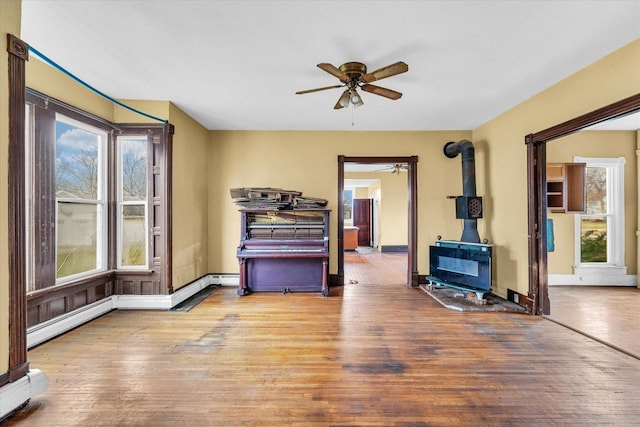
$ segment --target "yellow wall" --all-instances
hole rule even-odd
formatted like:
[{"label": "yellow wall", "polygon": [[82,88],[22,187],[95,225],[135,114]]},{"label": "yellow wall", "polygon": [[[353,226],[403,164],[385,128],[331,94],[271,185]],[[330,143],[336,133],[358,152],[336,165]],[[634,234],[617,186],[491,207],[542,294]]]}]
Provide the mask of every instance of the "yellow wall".
[{"label": "yellow wall", "polygon": [[209,135],[207,130],[172,103],[170,122],[176,127],[173,142],[173,168],[172,209],[173,285],[175,290],[209,273],[208,262],[208,206],[209,166],[208,161]]},{"label": "yellow wall", "polygon": [[[355,199],[365,199],[369,198],[368,195],[368,188],[366,187],[356,187],[355,189],[355,193],[353,197]],[[350,174],[345,174],[345,178],[346,178],[350,177],[348,175]]]},{"label": "yellow wall", "polygon": [[272,187],[303,191],[303,195],[327,199],[332,210],[330,272],[337,273],[337,221],[335,217],[337,206],[338,155],[355,156],[418,156],[418,267],[422,275],[428,271],[428,247],[439,234],[454,239],[459,238],[459,224],[455,220],[455,205],[445,196],[461,193],[461,162],[446,159],[442,151],[444,144],[450,140],[471,139],[469,131],[392,132],[213,131],[211,135],[209,186],[209,271],[216,273],[238,273],[236,250],[240,237],[239,209],[231,200],[228,189],[238,187]]},{"label": "yellow wall", "polygon": [[[163,120],[170,120],[171,103],[168,101],[157,101],[135,100],[126,99],[124,100],[117,100],[128,106]],[[109,101],[109,106],[113,111],[113,118],[112,122],[117,123],[145,123],[160,124],[161,122],[132,111],[129,109],[113,104]]]},{"label": "yellow wall", "polygon": [[[636,260],[637,254],[635,232],[637,225],[638,187],[637,189],[636,138],[636,131],[584,131],[547,143],[547,159],[548,163],[557,162],[572,162],[574,156],[589,157],[624,157],[626,161],[624,168],[625,208],[625,264],[627,268],[627,274],[636,274]],[[548,262],[549,274],[573,274],[575,246],[574,239],[574,214],[549,213],[549,218],[554,219],[554,235],[555,251],[548,254]]]},{"label": "yellow wall", "polygon": [[489,241],[496,244],[495,293],[504,297],[508,287],[524,294],[528,294],[528,253],[526,148],[524,142],[525,135],[536,132],[640,92],[640,38],[481,126],[473,131],[473,140],[476,146],[487,147],[482,151],[486,157],[481,163],[484,167],[486,182],[479,185],[479,194],[487,194],[485,210],[489,217],[485,219]]},{"label": "yellow wall", "polygon": [[26,72],[26,86],[85,111],[109,121],[114,121],[114,108],[111,102],[95,94],[90,90],[79,84],[72,79],[31,55],[27,63]]},{"label": "yellow wall", "polygon": [[[379,215],[378,219],[379,223],[379,230],[378,241],[381,246],[393,245],[408,245],[408,174],[405,172],[398,173],[380,172],[376,173],[354,172],[345,173],[345,178],[350,179],[378,179],[380,183],[375,186],[379,189]],[[368,192],[367,190],[362,198],[368,198]]]},{"label": "yellow wall", "polygon": [[8,160],[9,126],[8,87],[7,33],[19,37],[20,33],[21,11],[21,1],[10,1],[0,1],[0,310],[0,376],[8,371],[9,355],[9,279],[8,270],[9,254],[11,250],[8,246],[8,179],[7,170]]}]

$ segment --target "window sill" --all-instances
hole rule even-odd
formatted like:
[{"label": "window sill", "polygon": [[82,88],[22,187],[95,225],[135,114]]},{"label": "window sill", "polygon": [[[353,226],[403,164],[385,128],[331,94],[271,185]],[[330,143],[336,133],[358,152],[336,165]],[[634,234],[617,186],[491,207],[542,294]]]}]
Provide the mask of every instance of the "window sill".
[{"label": "window sill", "polygon": [[33,299],[44,296],[50,293],[85,284],[104,279],[105,280],[113,280],[114,276],[114,270],[108,270],[66,282],[29,292],[27,292],[27,299]]},{"label": "window sill", "polygon": [[118,269],[112,271],[117,275],[149,275],[154,273],[154,270],[146,269]]},{"label": "window sill", "polygon": [[122,275],[133,276],[148,276],[154,273],[154,270],[150,269],[131,270],[125,269],[118,270],[110,270],[101,272],[66,282],[33,291],[27,292],[27,299],[29,300],[45,296],[53,292],[57,292],[69,288],[71,288],[97,281],[104,280],[108,281],[113,280],[117,277]]},{"label": "window sill", "polygon": [[603,265],[582,265],[580,266],[574,266],[573,271],[574,275],[587,275],[591,276],[596,275],[619,276],[623,276],[627,274],[627,266]]}]

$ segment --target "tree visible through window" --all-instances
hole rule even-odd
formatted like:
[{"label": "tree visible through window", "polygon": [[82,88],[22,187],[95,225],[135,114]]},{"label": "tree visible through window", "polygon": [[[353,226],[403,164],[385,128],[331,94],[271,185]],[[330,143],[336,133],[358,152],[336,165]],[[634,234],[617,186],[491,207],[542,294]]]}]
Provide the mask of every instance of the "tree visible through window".
[{"label": "tree visible through window", "polygon": [[107,136],[105,132],[80,123],[75,122],[62,116],[56,116],[55,175],[56,221],[56,279],[104,268],[104,240],[102,236],[104,212],[106,208],[104,197],[105,190],[104,165],[104,146]]},{"label": "tree visible through window", "polygon": [[608,220],[607,216],[608,212],[607,193],[607,169],[604,167],[587,167],[586,172],[586,184],[587,206],[586,214],[581,217],[581,262],[591,263],[598,262],[607,262],[607,226]]},{"label": "tree visible through window", "polygon": [[143,267],[147,265],[147,173],[147,138],[142,136],[130,137],[118,137],[120,171],[119,176],[120,180],[118,200],[119,204],[119,267]]}]

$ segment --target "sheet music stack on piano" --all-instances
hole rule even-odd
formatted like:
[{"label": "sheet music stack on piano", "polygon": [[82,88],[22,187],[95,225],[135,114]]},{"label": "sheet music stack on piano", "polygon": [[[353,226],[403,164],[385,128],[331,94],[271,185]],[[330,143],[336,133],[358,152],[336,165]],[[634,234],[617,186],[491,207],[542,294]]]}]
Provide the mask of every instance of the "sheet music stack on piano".
[{"label": "sheet music stack on piano", "polygon": [[327,200],[316,198],[302,197],[302,192],[270,188],[237,188],[230,190],[232,199],[241,207],[241,241],[236,253],[240,264],[240,280],[237,294],[241,296],[254,292],[321,292],[323,296],[328,296],[329,224],[330,210],[326,209]]}]

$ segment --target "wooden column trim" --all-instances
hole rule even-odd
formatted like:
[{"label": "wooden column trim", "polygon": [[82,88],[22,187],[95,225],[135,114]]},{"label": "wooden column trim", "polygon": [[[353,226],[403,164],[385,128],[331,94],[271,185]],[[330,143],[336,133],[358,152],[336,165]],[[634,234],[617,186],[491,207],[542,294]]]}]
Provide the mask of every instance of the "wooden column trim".
[{"label": "wooden column trim", "polygon": [[526,307],[533,314],[549,314],[550,306],[548,291],[547,258],[547,235],[546,231],[547,213],[546,188],[546,143],[532,141],[533,136],[529,134],[526,138],[527,145],[528,203],[528,235],[529,257],[529,290]]},{"label": "wooden column trim", "polygon": [[409,212],[408,227],[408,256],[409,260],[408,279],[408,284],[413,287],[418,287],[419,281],[417,250],[418,241],[417,234],[418,226],[417,222],[418,218],[417,213],[417,196],[418,192],[417,187],[417,168],[418,156],[412,156],[408,163],[408,205]]},{"label": "wooden column trim", "polygon": [[164,278],[167,288],[167,292],[171,295],[174,291],[172,277],[172,207],[172,163],[173,153],[172,149],[174,130],[174,126],[168,123],[164,127],[165,156],[164,167],[164,179],[165,183],[164,190],[165,205],[164,214],[165,215],[164,230],[165,259]]},{"label": "wooden column trim", "polygon": [[8,245],[11,255],[9,259],[9,359],[8,374],[5,381],[12,382],[24,376],[30,370],[27,358],[26,310],[25,221],[25,77],[25,63],[28,59],[28,44],[9,33],[8,38],[9,126],[8,169]]},{"label": "wooden column trim", "polygon": [[337,216],[338,220],[337,223],[338,255],[337,285],[344,285],[344,171],[345,155],[338,155],[338,202]]}]

